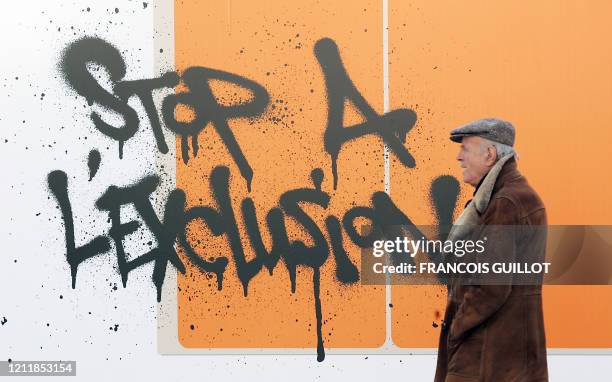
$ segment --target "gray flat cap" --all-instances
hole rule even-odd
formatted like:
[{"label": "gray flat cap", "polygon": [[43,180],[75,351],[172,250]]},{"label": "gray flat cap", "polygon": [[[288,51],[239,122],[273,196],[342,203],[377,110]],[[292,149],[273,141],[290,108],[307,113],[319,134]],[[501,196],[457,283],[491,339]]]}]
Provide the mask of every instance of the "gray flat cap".
[{"label": "gray flat cap", "polygon": [[513,146],[515,139],[515,130],[512,124],[507,121],[494,118],[484,118],[469,123],[463,126],[451,130],[450,135],[450,139],[455,142],[461,142],[462,138],[468,136],[479,136],[483,138],[510,146]]}]

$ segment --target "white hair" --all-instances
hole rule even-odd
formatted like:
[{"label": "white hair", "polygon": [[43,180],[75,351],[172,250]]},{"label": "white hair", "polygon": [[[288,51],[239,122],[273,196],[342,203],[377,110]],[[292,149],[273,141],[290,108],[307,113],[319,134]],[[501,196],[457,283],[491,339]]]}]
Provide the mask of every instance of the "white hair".
[{"label": "white hair", "polygon": [[485,138],[482,138],[484,142],[481,146],[482,149],[485,150],[489,147],[494,147],[496,151],[496,161],[505,156],[510,154],[514,154],[518,156],[514,148],[508,145],[497,142],[495,142]]}]

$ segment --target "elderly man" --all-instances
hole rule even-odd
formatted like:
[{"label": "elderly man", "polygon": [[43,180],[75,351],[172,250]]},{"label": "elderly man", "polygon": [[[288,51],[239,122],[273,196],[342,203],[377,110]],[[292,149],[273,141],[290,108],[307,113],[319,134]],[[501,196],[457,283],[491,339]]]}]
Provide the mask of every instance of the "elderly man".
[{"label": "elderly man", "polygon": [[[449,296],[440,338],[435,382],[497,382],[514,381],[537,382],[548,381],[545,339],[542,308],[541,284],[518,285],[513,280],[495,285],[475,285],[463,282],[450,281],[448,290]],[[473,234],[474,230],[466,227],[511,227],[497,231],[497,236],[493,238],[496,244],[488,247],[485,256],[495,259],[517,260],[527,252],[543,258],[546,240],[535,245],[534,237],[527,234],[529,226],[546,226],[546,215],[543,203],[524,177],[518,171],[514,152],[515,130],[509,122],[493,118],[478,120],[451,131],[450,139],[461,144],[457,158],[463,171],[463,181],[475,188],[474,196],[452,227],[448,239],[459,240]],[[524,227],[513,231],[512,227]]]}]

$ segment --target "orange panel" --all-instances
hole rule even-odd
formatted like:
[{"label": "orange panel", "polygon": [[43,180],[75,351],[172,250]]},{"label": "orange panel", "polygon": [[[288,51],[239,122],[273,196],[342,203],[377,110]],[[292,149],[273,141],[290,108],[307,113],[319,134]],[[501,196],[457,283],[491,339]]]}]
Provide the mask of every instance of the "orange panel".
[{"label": "orange panel", "polygon": [[[430,184],[437,175],[450,174],[461,180],[459,167],[454,159],[458,149],[448,138],[450,129],[479,118],[495,116],[512,121],[517,129],[517,150],[520,155],[519,167],[543,199],[547,207],[550,224],[612,224],[612,203],[609,198],[612,182],[609,169],[609,145],[612,139],[612,50],[607,48],[612,30],[609,20],[612,10],[612,3],[605,1],[540,1],[527,4],[514,1],[478,1],[465,2],[436,1],[389,2],[390,108],[411,107],[418,113],[417,126],[408,134],[408,144],[416,158],[417,168],[408,169],[392,161],[391,176],[391,196],[418,225],[435,224],[429,194]],[[545,286],[544,299],[548,345],[552,347],[612,347],[612,311],[607,307],[612,297],[612,289],[608,287]],[[438,328],[432,328],[437,312],[445,306],[446,294],[441,288],[396,286],[392,288],[393,314],[393,340],[401,347],[437,347]],[[460,211],[472,191],[464,186],[455,214]]]},{"label": "orange panel", "polygon": [[[321,168],[325,175],[321,189],[331,195],[328,210],[312,205],[304,205],[305,209],[325,232],[324,219],[331,214],[341,219],[347,210],[355,205],[369,206],[372,192],[383,189],[383,156],[381,142],[373,137],[363,137],[344,145],[338,160],[339,183],[337,190],[333,191],[330,156],[324,151],[323,136],[327,121],[327,104],[324,77],[313,50],[316,41],[325,37],[332,38],[338,46],[344,65],[356,86],[378,112],[382,112],[382,86],[381,1],[362,1],[355,3],[304,1],[300,2],[270,1],[263,5],[257,2],[235,0],[212,2],[175,1],[175,37],[176,67],[180,72],[191,66],[203,66],[238,74],[263,85],[270,95],[270,102],[261,118],[230,120],[230,126],[254,173],[250,193],[236,165],[214,129],[209,126],[199,135],[199,154],[185,165],[177,154],[177,186],[187,191],[188,205],[214,205],[208,182],[212,169],[218,165],[228,166],[231,172],[230,183],[231,197],[247,259],[252,259],[254,254],[247,239],[239,205],[247,196],[253,199],[266,246],[271,243],[265,222],[266,213],[278,204],[280,195],[289,190],[314,186],[309,175],[314,168]],[[234,263],[231,259],[220,291],[214,276],[207,277],[188,262],[187,276],[179,276],[179,338],[184,347],[205,348],[273,348],[314,347],[316,342],[312,268],[298,268],[295,293],[291,293],[289,274],[281,260],[270,276],[265,268],[250,281],[247,298],[236,274]],[[359,283],[347,285],[336,281],[334,260],[331,254],[321,271],[321,300],[323,320],[323,339],[326,347],[366,348],[382,346],[385,336],[385,287],[364,287]],[[190,225],[190,231],[202,240],[197,252],[206,257],[232,256],[225,236],[213,238],[203,225]],[[247,99],[250,95],[224,83],[217,83],[213,91],[229,105]],[[351,259],[359,267],[360,250],[349,242],[344,232],[344,244]],[[292,239],[307,238],[295,222],[287,218],[287,228]],[[347,123],[359,121],[359,116],[353,111],[346,116]],[[181,151],[181,142],[177,139],[177,153]]]}]

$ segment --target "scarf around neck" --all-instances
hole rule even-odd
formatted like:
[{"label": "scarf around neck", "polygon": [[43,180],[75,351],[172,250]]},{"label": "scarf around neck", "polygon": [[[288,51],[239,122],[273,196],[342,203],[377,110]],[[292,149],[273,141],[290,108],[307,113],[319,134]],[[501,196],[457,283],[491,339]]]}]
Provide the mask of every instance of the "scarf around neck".
[{"label": "scarf around neck", "polygon": [[455,241],[465,239],[471,233],[473,229],[478,223],[480,215],[484,212],[489,205],[495,183],[504,164],[509,160],[515,156],[513,152],[500,158],[490,170],[481,182],[474,196],[454,223],[448,235],[447,240]]}]

